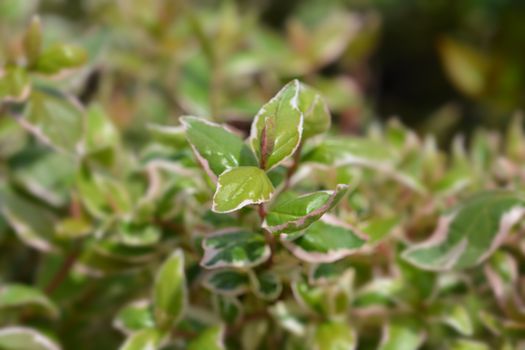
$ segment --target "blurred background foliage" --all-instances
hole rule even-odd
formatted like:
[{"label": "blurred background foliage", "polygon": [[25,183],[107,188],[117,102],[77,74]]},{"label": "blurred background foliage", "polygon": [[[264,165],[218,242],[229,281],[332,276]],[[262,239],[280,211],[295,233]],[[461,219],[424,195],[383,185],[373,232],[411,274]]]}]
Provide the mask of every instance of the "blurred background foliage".
[{"label": "blurred background foliage", "polygon": [[441,145],[447,145],[451,135],[458,131],[467,133],[478,125],[501,128],[508,124],[513,113],[523,107],[525,99],[525,69],[522,63],[525,46],[525,2],[517,0],[434,0],[349,0],[229,1],[141,0],[129,1],[1,0],[0,5],[0,39],[13,56],[19,48],[10,46],[17,32],[22,33],[32,13],[40,14],[46,27],[46,42],[73,41],[88,49],[89,64],[80,75],[56,83],[74,90],[83,102],[99,101],[133,141],[138,142],[144,137],[143,128],[147,122],[174,123],[180,114],[212,115],[214,119],[246,127],[260,105],[284,82],[297,77],[322,91],[325,95],[341,129],[346,132],[357,133],[374,120],[395,116],[422,133],[431,132],[437,135]]}]

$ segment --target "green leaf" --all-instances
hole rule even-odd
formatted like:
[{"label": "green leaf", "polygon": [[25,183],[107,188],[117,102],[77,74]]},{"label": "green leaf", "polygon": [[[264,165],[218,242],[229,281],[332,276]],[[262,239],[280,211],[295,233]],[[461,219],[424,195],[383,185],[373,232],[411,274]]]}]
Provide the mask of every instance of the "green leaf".
[{"label": "green leaf", "polygon": [[43,51],[36,62],[34,68],[41,73],[50,74],[55,74],[67,69],[76,68],[86,63],[88,58],[85,50],[79,46],[66,44],[56,44],[51,47]]},{"label": "green leaf", "polygon": [[357,341],[357,334],[347,323],[333,321],[331,322],[325,322],[317,326],[314,339],[314,350],[350,350],[355,349]]},{"label": "green leaf", "polygon": [[321,95],[314,89],[306,85],[301,83],[301,92],[299,96],[299,108],[304,117],[303,134],[303,140],[325,132],[330,128],[331,122],[331,117],[326,103]]},{"label": "green leaf", "polygon": [[274,192],[274,188],[270,180],[264,171],[256,167],[244,166],[227,170],[219,176],[217,187],[213,199],[213,205],[212,210],[218,213],[226,213],[238,210],[244,206],[263,203],[269,200]]},{"label": "green leaf", "polygon": [[31,86],[28,74],[22,67],[7,67],[3,69],[0,67],[0,103],[5,102],[21,102],[27,99],[31,90]]},{"label": "green leaf", "polygon": [[155,322],[153,314],[152,315],[151,304],[146,300],[140,300],[127,305],[118,312],[113,322],[114,327],[125,333],[132,333],[143,329],[155,327]]},{"label": "green leaf", "polygon": [[454,268],[467,268],[480,264],[496,250],[512,227],[518,222],[525,213],[525,201],[517,192],[503,191],[486,191],[473,196],[457,206],[449,213],[441,218],[433,235],[428,241],[415,245],[403,252],[403,258],[422,269],[433,270],[446,270]]},{"label": "green leaf", "polygon": [[241,166],[256,166],[257,162],[251,150],[240,137],[229,130],[224,126],[210,122],[201,118],[191,117],[184,117],[181,120],[185,129],[186,136],[203,168],[213,175],[217,176],[221,175],[224,171]]},{"label": "green leaf", "polygon": [[20,194],[8,188],[4,188],[0,187],[0,210],[10,225],[11,225],[21,241],[30,246],[38,250],[47,252],[57,250],[53,242],[55,220],[55,216],[48,208],[28,199]]},{"label": "green leaf", "polygon": [[222,326],[215,326],[205,330],[199,334],[197,338],[191,341],[188,345],[187,350],[225,350],[225,347],[223,343],[223,338],[224,330]]},{"label": "green leaf", "polygon": [[157,274],[154,286],[153,297],[153,305],[156,324],[161,329],[167,330],[179,321],[183,315],[188,302],[186,282],[184,270],[184,256],[182,250],[176,250],[163,264],[160,268]]},{"label": "green leaf", "polygon": [[384,239],[390,235],[396,228],[400,223],[401,219],[397,215],[392,217],[380,218],[373,218],[365,223],[361,228],[362,232],[369,237],[371,243],[376,243]]},{"label": "green leaf", "polygon": [[387,324],[383,329],[383,333],[379,348],[379,350],[416,350],[420,348],[425,339],[425,334],[421,328],[416,322],[405,320],[395,320]]},{"label": "green leaf", "polygon": [[84,140],[84,144],[85,152],[90,155],[90,159],[95,159],[99,161],[104,165],[110,165],[115,160],[116,156],[117,148],[120,144],[120,135],[118,130],[110,118],[105,112],[100,105],[95,104],[88,108],[86,118],[86,126]]},{"label": "green leaf", "polygon": [[489,350],[490,348],[489,346],[482,342],[476,341],[474,340],[462,339],[454,342],[452,346],[449,348],[452,350]]},{"label": "green leaf", "polygon": [[56,305],[40,290],[27,286],[19,284],[7,284],[0,287],[0,309],[18,307],[35,306],[41,309],[54,318],[58,317],[59,311]]},{"label": "green leaf", "polygon": [[262,264],[270,257],[270,249],[266,243],[264,236],[261,234],[251,232],[240,229],[232,230],[227,231],[222,231],[205,238],[202,243],[204,254],[200,264],[204,267],[210,269],[226,267],[249,268]]},{"label": "green leaf", "polygon": [[252,289],[255,295],[261,299],[271,301],[276,299],[281,293],[283,289],[283,285],[281,280],[277,274],[269,270],[257,273],[250,274],[250,280],[252,285]]},{"label": "green leaf", "polygon": [[229,324],[233,324],[239,321],[243,313],[243,306],[239,300],[235,297],[228,296],[217,294],[215,294],[213,300],[215,308],[223,321]]},{"label": "green leaf", "polygon": [[159,330],[150,328],[141,330],[131,335],[120,348],[120,350],[154,350],[158,349],[163,335]]},{"label": "green leaf", "polygon": [[13,327],[0,328],[0,349],[5,350],[60,350],[61,348],[58,344],[47,336],[34,329],[20,326],[11,326]]},{"label": "green leaf", "polygon": [[467,310],[463,305],[458,304],[456,305],[452,305],[448,307],[443,310],[442,321],[443,322],[451,327],[461,334],[467,336],[473,335],[473,326],[472,321],[469,314]]},{"label": "green leaf", "polygon": [[286,193],[280,196],[273,206],[270,209],[264,223],[264,227],[272,233],[290,233],[304,229],[320,218],[337,204],[347,192],[348,186],[344,185],[338,185],[334,191],[320,191],[302,195],[297,197],[292,193]]},{"label": "green leaf", "polygon": [[313,263],[325,263],[334,262],[354,253],[366,243],[366,237],[351,226],[332,217],[328,217],[325,215],[321,220],[314,223],[305,230],[303,234],[296,238],[289,239],[285,236],[282,237],[281,241],[285,247],[301,260]]},{"label": "green leaf", "polygon": [[294,80],[286,85],[267,103],[263,106],[257,114],[252,124],[250,139],[250,143],[262,167],[266,170],[272,169],[292,155],[300,144],[303,130],[303,115],[299,108],[299,100],[301,92],[301,85],[298,80]]},{"label": "green leaf", "polygon": [[249,290],[249,278],[247,274],[237,270],[229,269],[220,270],[210,271],[205,277],[202,282],[205,287],[215,293],[228,296],[235,296],[243,294]]},{"label": "green leaf", "polygon": [[26,110],[27,121],[31,126],[31,130],[35,136],[42,141],[59,149],[73,153],[78,152],[78,147],[82,138],[84,127],[84,112],[80,104],[70,96],[66,96],[55,91],[45,91],[39,90],[32,93]]}]

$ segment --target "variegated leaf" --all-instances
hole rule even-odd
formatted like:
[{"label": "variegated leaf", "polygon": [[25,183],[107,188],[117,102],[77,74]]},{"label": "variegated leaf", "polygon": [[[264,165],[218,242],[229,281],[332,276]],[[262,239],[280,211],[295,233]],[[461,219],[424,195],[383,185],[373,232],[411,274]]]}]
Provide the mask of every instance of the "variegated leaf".
[{"label": "variegated leaf", "polygon": [[215,326],[205,330],[197,336],[198,337],[190,342],[187,348],[189,350],[225,350],[225,346],[223,342],[224,332],[224,328],[221,326]]},{"label": "variegated leaf", "polygon": [[298,196],[298,197],[291,193],[286,193],[282,195],[270,209],[263,226],[272,233],[290,233],[302,230],[321,218],[324,214],[335,206],[342,198],[347,193],[348,185],[338,185],[334,191],[320,191]]},{"label": "variegated leaf", "polygon": [[433,235],[428,241],[415,245],[403,252],[403,257],[413,264],[423,269],[432,270],[446,270],[454,268],[468,268],[479,264],[489,257],[499,246],[509,231],[522,217],[525,213],[525,200],[518,192],[502,191],[486,191],[478,194],[461,203],[450,212],[441,218]]},{"label": "variegated leaf", "polygon": [[246,273],[232,269],[223,269],[209,272],[202,281],[204,287],[215,293],[228,296],[235,296],[243,294],[249,290],[249,278]]},{"label": "variegated leaf", "polygon": [[219,232],[207,237],[201,242],[204,250],[204,255],[201,261],[202,266],[210,269],[226,267],[247,268],[253,267],[263,263],[270,257],[270,249],[265,240],[262,234],[252,232],[241,229],[231,229],[233,230]]},{"label": "variegated leaf", "polygon": [[61,348],[56,342],[40,332],[31,328],[19,326],[10,326],[12,327],[0,328],[0,349],[5,350],[60,350]]}]

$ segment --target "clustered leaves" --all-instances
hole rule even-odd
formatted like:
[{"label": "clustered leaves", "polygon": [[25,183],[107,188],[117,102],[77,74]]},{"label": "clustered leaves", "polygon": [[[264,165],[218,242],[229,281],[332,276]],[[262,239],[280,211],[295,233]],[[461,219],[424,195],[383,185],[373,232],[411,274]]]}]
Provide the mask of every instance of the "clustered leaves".
[{"label": "clustered leaves", "polygon": [[[8,275],[0,280],[0,348],[45,350],[66,348],[63,339],[68,339],[68,321],[75,320],[75,327],[91,329],[95,334],[108,325],[93,313],[74,319],[75,308],[85,304],[107,311],[124,350],[149,349],[402,349],[517,349],[524,344],[525,317],[522,272],[524,264],[523,223],[525,200],[523,192],[525,138],[519,116],[503,142],[499,136],[479,131],[468,146],[458,137],[449,156],[438,149],[432,136],[421,138],[394,120],[384,127],[372,126],[366,136],[337,135],[332,131],[328,105],[317,90],[295,79],[288,83],[255,114],[249,135],[204,116],[182,116],[176,126],[151,125],[149,143],[139,150],[128,147],[113,120],[97,103],[85,106],[66,93],[41,83],[42,79],[66,73],[87,60],[82,50],[70,45],[41,46],[39,20],[33,20],[23,39],[24,60],[6,63],[0,76],[0,99],[10,127],[28,140],[6,155],[6,175],[0,179],[0,225],[38,253],[39,273],[35,284],[11,283]],[[330,59],[332,52],[322,52],[309,64]]]}]

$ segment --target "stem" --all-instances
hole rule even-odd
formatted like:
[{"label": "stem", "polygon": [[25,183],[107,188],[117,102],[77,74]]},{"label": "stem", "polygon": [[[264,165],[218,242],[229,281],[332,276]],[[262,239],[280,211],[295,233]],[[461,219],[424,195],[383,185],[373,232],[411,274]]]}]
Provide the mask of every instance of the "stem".
[{"label": "stem", "polygon": [[290,184],[292,176],[294,175],[298,168],[299,167],[300,157],[302,149],[302,143],[300,143],[295,152],[293,156],[293,161],[292,165],[288,169],[286,176],[284,187],[282,191],[284,191],[290,187]]},{"label": "stem", "polygon": [[76,249],[70,253],[64,260],[60,268],[53,277],[49,283],[45,288],[45,293],[50,295],[58,288],[68,275],[78,258],[80,254],[80,250]]}]

